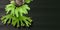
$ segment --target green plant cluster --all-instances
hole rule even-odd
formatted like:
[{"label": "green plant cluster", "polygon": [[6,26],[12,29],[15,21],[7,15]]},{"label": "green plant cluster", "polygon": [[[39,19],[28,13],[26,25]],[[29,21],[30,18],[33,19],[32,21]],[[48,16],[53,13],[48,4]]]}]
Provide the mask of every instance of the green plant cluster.
[{"label": "green plant cluster", "polygon": [[[30,8],[27,4],[21,5],[23,6],[17,7],[15,6],[15,2],[13,1],[11,1],[10,4],[6,5],[5,9],[6,13],[6,15],[4,17],[3,15],[1,19],[3,24],[7,24],[5,23],[12,24],[14,26],[18,27],[22,26],[26,26],[29,27],[30,26],[32,21],[30,17],[25,16],[22,14],[28,14],[28,10],[30,10]],[[32,1],[30,0],[25,0],[26,3],[30,3]],[[16,24],[17,24],[17,25],[16,26]]]}]

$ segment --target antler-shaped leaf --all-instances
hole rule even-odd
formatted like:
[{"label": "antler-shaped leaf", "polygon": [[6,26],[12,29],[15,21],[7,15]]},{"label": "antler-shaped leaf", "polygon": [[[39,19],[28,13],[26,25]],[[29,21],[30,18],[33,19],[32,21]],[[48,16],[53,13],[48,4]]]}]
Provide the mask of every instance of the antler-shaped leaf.
[{"label": "antler-shaped leaf", "polygon": [[5,10],[7,11],[7,15],[11,10],[12,15],[13,13],[14,15],[15,5],[11,4],[8,4],[8,6],[7,4]]},{"label": "antler-shaped leaf", "polygon": [[[22,16],[21,16],[20,19],[21,20],[24,22],[25,22],[26,26],[30,27],[28,26],[31,25],[32,20],[28,17]],[[21,24],[21,26],[22,26],[22,25]]]},{"label": "antler-shaped leaf", "polygon": [[[11,23],[14,27],[17,23],[17,27],[22,26],[28,26],[28,28],[30,24],[31,25],[32,20],[28,17],[23,16],[17,17],[10,15],[5,15],[7,16],[3,16],[1,19],[3,23],[4,24],[8,23],[9,25]],[[11,22],[12,19],[12,24]],[[19,24],[19,22],[20,22],[20,23]]]},{"label": "antler-shaped leaf", "polygon": [[7,23],[10,23],[11,15],[9,14],[10,15],[3,16],[1,19],[3,24],[7,24],[6,23],[8,20],[9,18],[9,22]]}]

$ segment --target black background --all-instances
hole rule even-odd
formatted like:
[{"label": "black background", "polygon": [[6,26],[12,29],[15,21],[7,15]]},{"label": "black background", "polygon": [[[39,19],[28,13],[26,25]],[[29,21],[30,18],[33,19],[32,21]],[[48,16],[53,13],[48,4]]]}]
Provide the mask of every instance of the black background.
[{"label": "black background", "polygon": [[[59,22],[60,18],[60,10],[59,12],[60,8],[60,4],[58,0],[32,0],[34,1],[30,3],[31,10],[29,12],[29,16],[32,17],[33,21],[32,27],[29,29],[34,30],[60,30],[60,20]],[[4,15],[5,15],[5,10],[4,9],[5,5],[9,3],[9,1],[7,0],[0,0],[0,17]],[[0,30],[21,30],[17,28],[13,28],[15,27],[8,25],[10,26],[7,25],[3,25],[1,22],[0,20]]]}]

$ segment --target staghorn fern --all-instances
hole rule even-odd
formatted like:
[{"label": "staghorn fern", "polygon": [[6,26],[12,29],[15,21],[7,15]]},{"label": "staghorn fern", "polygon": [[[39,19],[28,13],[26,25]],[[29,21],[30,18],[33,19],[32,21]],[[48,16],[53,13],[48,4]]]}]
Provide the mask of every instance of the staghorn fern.
[{"label": "staghorn fern", "polygon": [[[6,24],[6,21],[7,23],[10,24],[10,23],[14,26],[15,26],[17,22],[17,27],[19,27],[19,26],[28,26],[29,27],[29,25],[31,25],[32,20],[30,19],[30,17],[20,16],[20,17],[16,17],[10,14],[9,15],[4,16],[1,19],[3,24]],[[20,24],[19,24],[19,21],[20,21]],[[27,24],[25,25],[25,23]],[[12,23],[11,23],[12,20]],[[24,21],[24,22],[23,21]],[[20,25],[21,24],[21,25]]]},{"label": "staghorn fern", "polygon": [[[31,10],[30,9],[27,4],[23,5],[20,7],[14,7],[16,6],[12,4],[8,4],[10,5],[7,5],[5,9],[6,9],[7,14],[8,14],[10,10],[11,11],[11,14],[15,14],[18,18],[18,13],[20,13],[20,15],[27,14],[28,14],[27,10]],[[15,11],[15,12],[14,13],[14,11]]]},{"label": "staghorn fern", "polygon": [[[30,26],[32,21],[30,17],[27,17],[22,14],[28,14],[28,10],[30,10],[30,8],[27,4],[21,5],[23,6],[17,7],[15,6],[15,2],[13,1],[11,1],[10,4],[6,5],[5,10],[6,11],[6,15],[4,17],[3,15],[1,19],[3,24],[7,24],[5,23],[12,24],[14,26],[17,24],[16,28],[17,27],[24,26],[28,26],[29,27]],[[26,3],[30,3],[30,0],[26,0]]]}]

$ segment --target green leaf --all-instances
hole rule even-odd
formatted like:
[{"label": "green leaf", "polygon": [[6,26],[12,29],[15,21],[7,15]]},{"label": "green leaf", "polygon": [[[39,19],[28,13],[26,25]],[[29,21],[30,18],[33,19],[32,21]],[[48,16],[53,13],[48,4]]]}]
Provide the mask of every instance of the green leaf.
[{"label": "green leaf", "polygon": [[8,19],[7,17],[4,21],[3,19],[3,24],[7,24],[6,23]]},{"label": "green leaf", "polygon": [[19,9],[20,16],[24,15],[22,14],[24,13],[22,8],[20,6]]},{"label": "green leaf", "polygon": [[30,0],[25,0],[26,3],[30,3],[32,1]]},{"label": "green leaf", "polygon": [[29,22],[32,22],[32,19],[30,17],[26,17]]},{"label": "green leaf", "polygon": [[30,10],[30,7],[26,4],[22,6],[24,7],[24,8],[28,10]]},{"label": "green leaf", "polygon": [[6,24],[6,23],[10,16],[8,15],[5,16],[1,18],[1,19],[4,24]]},{"label": "green leaf", "polygon": [[16,17],[13,16],[12,19],[12,25],[15,26],[16,25],[16,21],[17,21]]},{"label": "green leaf", "polygon": [[11,11],[13,15],[13,10],[15,10],[15,5],[11,4],[7,4],[9,5],[6,5],[5,11],[6,10],[8,15],[9,11]]},{"label": "green leaf", "polygon": [[14,6],[11,10],[11,14],[15,15],[14,14],[15,8]]},{"label": "green leaf", "polygon": [[17,23],[17,27],[21,26],[19,24],[19,20]]},{"label": "green leaf", "polygon": [[23,6],[21,8],[23,9],[23,13],[25,14],[29,14],[28,13],[27,9]]},{"label": "green leaf", "polygon": [[10,24],[11,20],[11,18],[10,18],[7,23]]},{"label": "green leaf", "polygon": [[25,26],[26,25],[22,22],[23,20],[21,22],[21,26]]},{"label": "green leaf", "polygon": [[26,27],[27,25],[29,28],[28,21],[24,20],[24,22],[26,23]]},{"label": "green leaf", "polygon": [[[28,26],[29,28],[29,24],[30,26],[32,21],[29,17],[21,16],[20,19],[20,21],[24,21],[27,27]],[[30,21],[27,21],[28,20]],[[22,24],[22,23],[21,22],[21,24]]]},{"label": "green leaf", "polygon": [[15,14],[18,18],[18,10],[19,10],[17,6],[15,10]]}]

